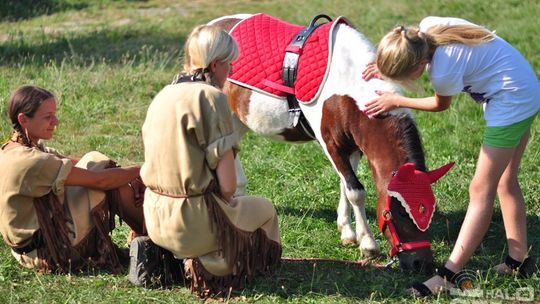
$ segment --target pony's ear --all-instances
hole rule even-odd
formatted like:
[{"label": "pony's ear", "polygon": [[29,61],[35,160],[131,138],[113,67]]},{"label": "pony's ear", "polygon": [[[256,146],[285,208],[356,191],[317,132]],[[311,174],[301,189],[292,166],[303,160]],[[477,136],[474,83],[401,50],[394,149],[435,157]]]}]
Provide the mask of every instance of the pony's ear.
[{"label": "pony's ear", "polygon": [[431,183],[432,183],[436,182],[439,178],[446,174],[452,167],[455,163],[456,162],[451,162],[437,169],[435,169],[427,173],[429,179]]},{"label": "pony's ear", "polygon": [[400,166],[396,174],[397,178],[401,181],[410,181],[413,177],[416,167],[414,163],[405,163]]}]

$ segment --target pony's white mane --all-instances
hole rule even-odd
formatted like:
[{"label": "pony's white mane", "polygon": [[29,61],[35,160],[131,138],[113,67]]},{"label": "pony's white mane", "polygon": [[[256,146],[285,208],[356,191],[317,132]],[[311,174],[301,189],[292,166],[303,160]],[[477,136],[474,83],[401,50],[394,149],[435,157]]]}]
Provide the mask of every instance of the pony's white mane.
[{"label": "pony's white mane", "polygon": [[[325,100],[334,95],[347,95],[355,100],[360,110],[364,110],[364,105],[378,96],[374,91],[376,90],[396,92],[402,94],[400,87],[394,83],[374,78],[366,82],[362,79],[362,74],[367,64],[375,60],[376,54],[375,46],[361,33],[345,24],[340,24],[336,31],[334,31],[332,55],[331,59],[330,70],[319,100]],[[410,110],[406,109],[397,109],[392,111],[392,114],[396,114],[406,112],[410,114]]]}]

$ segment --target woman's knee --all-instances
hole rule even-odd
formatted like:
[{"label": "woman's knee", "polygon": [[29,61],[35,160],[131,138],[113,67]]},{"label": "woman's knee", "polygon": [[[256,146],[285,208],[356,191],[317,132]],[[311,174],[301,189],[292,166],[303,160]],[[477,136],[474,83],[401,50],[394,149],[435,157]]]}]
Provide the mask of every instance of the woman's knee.
[{"label": "woman's knee", "polygon": [[520,195],[521,191],[517,177],[506,178],[502,177],[497,186],[497,194],[500,196],[507,196]]},{"label": "woman's knee", "polygon": [[142,204],[138,204],[135,200],[132,188],[126,185],[118,188],[119,194],[119,198],[117,202],[115,202],[118,216],[130,226],[130,228],[139,234],[144,234],[144,219],[143,208]]},{"label": "woman's knee", "polygon": [[473,178],[469,186],[469,195],[471,202],[481,201],[488,203],[493,204],[493,200],[495,199],[497,188],[489,184],[485,181]]}]

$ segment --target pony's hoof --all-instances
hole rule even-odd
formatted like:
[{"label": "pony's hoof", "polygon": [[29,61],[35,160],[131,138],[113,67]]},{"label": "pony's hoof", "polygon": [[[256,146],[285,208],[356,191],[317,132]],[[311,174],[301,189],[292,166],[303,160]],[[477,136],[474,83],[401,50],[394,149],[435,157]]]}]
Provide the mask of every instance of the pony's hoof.
[{"label": "pony's hoof", "polygon": [[362,251],[361,249],[362,255],[366,258],[375,258],[379,256],[380,256],[380,250],[376,249],[363,249]]},{"label": "pony's hoof", "polygon": [[377,243],[373,240],[367,237],[363,238],[360,244],[360,250],[364,256],[368,258],[372,258],[376,257],[380,255],[380,249]]},{"label": "pony's hoof", "polygon": [[346,245],[351,244],[357,245],[358,243],[356,235],[354,231],[349,228],[345,226],[342,226],[340,230],[341,232],[341,237],[340,237],[342,245]]},{"label": "pony's hoof", "polygon": [[346,239],[341,239],[342,246],[343,245],[357,245],[357,242],[355,238],[348,238]]}]

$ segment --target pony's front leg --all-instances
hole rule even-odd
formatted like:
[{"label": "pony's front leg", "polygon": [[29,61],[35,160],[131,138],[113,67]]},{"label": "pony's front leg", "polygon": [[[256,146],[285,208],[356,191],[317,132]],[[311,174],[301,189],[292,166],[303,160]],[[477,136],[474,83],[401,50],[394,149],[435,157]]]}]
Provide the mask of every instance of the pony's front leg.
[{"label": "pony's front leg", "polygon": [[[380,249],[378,244],[375,240],[367,221],[367,217],[365,211],[365,191],[362,185],[357,180],[357,184],[361,187],[356,187],[350,184],[352,183],[347,184],[342,178],[341,186],[342,193],[338,210],[338,228],[340,221],[340,215],[343,216],[341,222],[345,219],[349,221],[348,225],[343,225],[341,232],[342,244],[345,237],[352,235],[353,239],[356,234],[356,239],[352,242],[359,244],[359,249],[365,256],[370,257],[378,256],[380,253]],[[356,227],[356,231],[353,233],[350,223],[350,209],[343,206],[341,205],[350,204],[354,214]],[[346,210],[347,210],[347,214],[340,214]]]},{"label": "pony's front leg", "polygon": [[[367,221],[367,217],[365,211],[365,191],[363,188],[356,193],[352,193],[350,194],[353,199],[349,200],[348,201],[352,207],[356,222],[356,230],[357,242],[359,245],[362,252],[368,256],[376,256],[380,254],[380,249],[378,244],[375,240]],[[350,161],[351,167],[356,177],[356,173],[361,156],[361,152],[353,152],[350,157]]]},{"label": "pony's front leg", "polygon": [[[375,256],[380,254],[380,249],[367,223],[367,219],[364,206],[365,200],[365,189],[356,176],[355,170],[359,160],[360,154],[355,152],[351,155],[344,153],[342,149],[331,141],[326,143],[326,150],[334,166],[340,177],[341,183],[341,195],[338,210],[338,228],[341,228],[341,236],[342,242],[346,239],[352,237],[356,234],[356,241],[359,245],[359,248],[363,254],[370,257]],[[354,233],[350,224],[350,210],[346,205],[347,201],[350,203],[353,210],[356,222],[356,233]]]},{"label": "pony's front leg", "polygon": [[338,230],[342,233],[340,238],[343,245],[350,244],[357,244],[356,234],[352,227],[351,220],[351,206],[347,198],[346,193],[346,185],[342,182],[340,182],[340,198],[338,207],[337,212],[337,224]]},{"label": "pony's front leg", "polygon": [[375,240],[371,230],[368,224],[367,218],[365,210],[365,190],[354,190],[350,189],[352,190],[347,190],[347,197],[352,207],[356,222],[356,232],[357,240],[360,249],[363,254],[368,257],[374,257],[380,255],[380,248],[378,244]]}]

